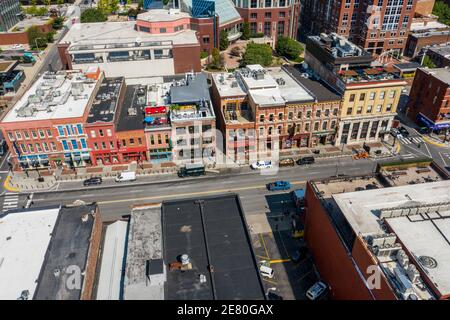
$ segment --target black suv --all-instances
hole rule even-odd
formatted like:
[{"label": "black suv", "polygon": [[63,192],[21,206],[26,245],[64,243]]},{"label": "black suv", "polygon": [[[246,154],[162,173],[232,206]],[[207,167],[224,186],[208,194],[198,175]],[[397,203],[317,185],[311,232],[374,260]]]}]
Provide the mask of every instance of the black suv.
[{"label": "black suv", "polygon": [[102,178],[100,177],[94,177],[84,180],[83,185],[85,186],[96,185],[100,185],[102,182]]},{"label": "black suv", "polygon": [[315,162],[315,158],[313,157],[305,157],[298,159],[297,162],[298,165],[313,164]]}]

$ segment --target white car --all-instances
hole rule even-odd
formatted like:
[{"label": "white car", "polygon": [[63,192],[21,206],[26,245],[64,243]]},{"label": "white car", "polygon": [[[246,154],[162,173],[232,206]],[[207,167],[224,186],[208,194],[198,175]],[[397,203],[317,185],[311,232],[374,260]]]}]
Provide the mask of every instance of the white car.
[{"label": "white car", "polygon": [[392,128],[390,133],[392,133],[390,134],[398,139],[404,138],[403,137],[403,136],[399,130],[395,128]]},{"label": "white car", "polygon": [[20,49],[24,47],[20,44],[14,44],[14,46],[13,44],[11,48],[14,49]]},{"label": "white car", "polygon": [[251,166],[252,169],[265,169],[273,167],[271,161],[258,161],[251,164]]},{"label": "white car", "polygon": [[307,298],[311,300],[315,300],[321,296],[327,289],[328,288],[326,284],[324,282],[318,281],[320,282],[317,282],[307,290],[306,295]]}]

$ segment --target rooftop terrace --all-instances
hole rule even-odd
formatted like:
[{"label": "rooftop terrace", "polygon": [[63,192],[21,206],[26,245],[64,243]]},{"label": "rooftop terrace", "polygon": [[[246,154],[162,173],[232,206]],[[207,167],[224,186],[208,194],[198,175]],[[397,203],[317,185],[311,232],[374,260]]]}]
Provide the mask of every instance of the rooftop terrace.
[{"label": "rooftop terrace", "polygon": [[87,119],[87,123],[106,122],[111,122],[114,120],[119,103],[121,90],[124,85],[125,87],[125,82],[123,77],[118,77],[116,78],[104,78],[99,88],[99,89],[90,109],[89,114]]}]

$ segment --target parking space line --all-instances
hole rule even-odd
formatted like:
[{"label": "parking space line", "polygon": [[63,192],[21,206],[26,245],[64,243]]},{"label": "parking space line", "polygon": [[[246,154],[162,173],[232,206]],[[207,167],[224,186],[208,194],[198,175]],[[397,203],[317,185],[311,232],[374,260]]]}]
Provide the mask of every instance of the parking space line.
[{"label": "parking space line", "polygon": [[258,255],[254,255],[257,257],[264,260],[270,260],[270,258],[269,257],[265,257]]},{"label": "parking space line", "polygon": [[262,280],[271,284],[276,285],[277,285],[277,282],[269,280],[265,278],[262,278]]},{"label": "parking space line", "polygon": [[267,249],[263,236],[263,234],[258,234],[260,235],[260,239],[262,242],[266,255],[268,258],[268,260],[270,260],[270,256]]}]

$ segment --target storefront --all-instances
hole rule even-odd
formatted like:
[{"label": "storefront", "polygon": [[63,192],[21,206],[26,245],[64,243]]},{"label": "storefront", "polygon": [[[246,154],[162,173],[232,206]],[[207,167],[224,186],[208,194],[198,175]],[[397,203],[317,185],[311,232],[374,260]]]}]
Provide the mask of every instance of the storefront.
[{"label": "storefront", "polygon": [[151,163],[159,163],[172,161],[172,149],[170,148],[159,148],[157,149],[153,149],[149,150],[150,159]]},{"label": "storefront", "polygon": [[336,131],[333,130],[329,131],[313,132],[311,142],[311,147],[314,147],[318,145],[330,145],[334,143],[335,132]]},{"label": "storefront", "polygon": [[436,123],[432,121],[420,112],[417,116],[417,122],[423,127],[425,127],[433,131],[437,134],[444,134],[449,131],[450,131],[450,119],[445,122]]}]

